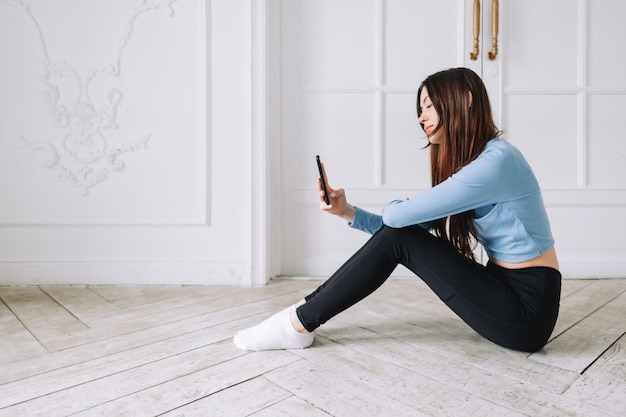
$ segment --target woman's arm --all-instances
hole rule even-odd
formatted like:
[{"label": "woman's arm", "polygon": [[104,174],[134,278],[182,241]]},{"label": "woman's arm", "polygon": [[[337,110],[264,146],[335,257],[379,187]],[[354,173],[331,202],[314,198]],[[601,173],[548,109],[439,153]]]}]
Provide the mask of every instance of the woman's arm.
[{"label": "woman's arm", "polygon": [[[331,214],[338,216],[347,221],[350,227],[372,234],[376,233],[383,225],[383,216],[372,213],[351,204],[347,201],[346,194],[344,189],[335,189],[330,186],[328,180],[323,163],[321,163],[330,205],[325,203],[324,194],[321,179],[317,179],[317,186],[319,194],[319,204],[321,209]],[[431,228],[431,223],[427,222],[419,225],[427,230]]]},{"label": "woman's arm", "polygon": [[516,178],[516,172],[518,164],[516,150],[502,145],[498,146],[494,144],[475,160],[444,181],[430,189],[410,198],[392,201],[383,211],[383,223],[390,227],[398,228],[416,224],[420,224],[482,207],[488,206],[506,200],[515,188],[519,188],[520,182]]}]

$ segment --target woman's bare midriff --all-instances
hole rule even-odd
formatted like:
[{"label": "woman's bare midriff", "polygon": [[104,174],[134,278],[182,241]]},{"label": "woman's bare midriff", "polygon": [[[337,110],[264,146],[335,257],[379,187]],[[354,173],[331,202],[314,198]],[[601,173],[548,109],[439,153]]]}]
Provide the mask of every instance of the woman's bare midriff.
[{"label": "woman's bare midriff", "polygon": [[511,269],[518,269],[532,267],[549,267],[554,269],[559,270],[559,266],[557,257],[556,252],[554,247],[553,247],[543,254],[537,257],[530,260],[518,263],[509,263],[500,261],[496,259],[490,258],[491,262],[495,264],[504,268]]}]

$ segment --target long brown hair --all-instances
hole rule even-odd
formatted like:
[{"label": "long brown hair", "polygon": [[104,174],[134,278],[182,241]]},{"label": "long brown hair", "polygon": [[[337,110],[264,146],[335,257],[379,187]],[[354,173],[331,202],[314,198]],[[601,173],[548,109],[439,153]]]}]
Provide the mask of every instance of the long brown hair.
[{"label": "long brown hair", "polygon": [[[501,132],[494,124],[488,95],[483,82],[476,73],[466,68],[454,68],[432,74],[424,80],[418,90],[417,99],[417,109],[418,119],[421,115],[420,98],[423,87],[427,88],[430,99],[439,117],[439,123],[434,132],[439,132],[443,138],[438,145],[429,144],[431,159],[431,183],[435,186],[448,178],[475,159],[484,149],[488,141],[499,136]],[[473,250],[476,245],[476,234],[471,212],[465,212],[435,221],[434,228],[436,235],[444,237],[468,260],[475,261]]]}]

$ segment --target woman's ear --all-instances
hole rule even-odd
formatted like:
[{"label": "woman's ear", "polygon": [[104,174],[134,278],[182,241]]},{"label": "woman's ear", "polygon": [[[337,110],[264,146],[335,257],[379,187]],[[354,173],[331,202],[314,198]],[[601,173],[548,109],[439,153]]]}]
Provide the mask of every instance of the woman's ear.
[{"label": "woman's ear", "polygon": [[468,98],[469,104],[469,108],[471,108],[473,100],[473,97],[471,91],[468,91]]}]

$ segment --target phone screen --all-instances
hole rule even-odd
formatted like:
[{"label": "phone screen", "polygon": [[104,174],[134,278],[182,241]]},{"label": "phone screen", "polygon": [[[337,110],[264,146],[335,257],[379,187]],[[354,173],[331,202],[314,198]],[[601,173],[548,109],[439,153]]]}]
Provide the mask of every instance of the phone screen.
[{"label": "phone screen", "polygon": [[316,158],[317,165],[319,173],[319,176],[321,180],[322,189],[324,192],[324,200],[327,205],[331,204],[330,203],[329,199],[326,185],[325,180],[323,173],[322,166],[321,164],[319,155],[317,155]]}]

